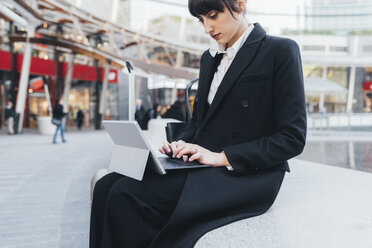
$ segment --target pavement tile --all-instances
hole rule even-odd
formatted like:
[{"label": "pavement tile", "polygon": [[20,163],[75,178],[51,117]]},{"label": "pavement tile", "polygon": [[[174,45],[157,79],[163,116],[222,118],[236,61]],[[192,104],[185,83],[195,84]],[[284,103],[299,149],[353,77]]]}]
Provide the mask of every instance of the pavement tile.
[{"label": "pavement tile", "polygon": [[30,133],[26,130],[24,134],[12,136],[0,135],[0,248],[26,248],[88,247],[90,208],[90,181],[96,170],[107,167],[113,145],[105,131],[65,132],[69,142],[65,144],[51,145],[51,136],[44,136],[34,133]]}]

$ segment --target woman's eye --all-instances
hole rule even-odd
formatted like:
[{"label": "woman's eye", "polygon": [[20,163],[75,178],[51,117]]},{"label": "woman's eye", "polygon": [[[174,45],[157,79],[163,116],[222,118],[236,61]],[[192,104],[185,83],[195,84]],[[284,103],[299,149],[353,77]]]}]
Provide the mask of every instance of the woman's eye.
[{"label": "woman's eye", "polygon": [[217,17],[217,13],[214,13],[209,16],[211,19],[215,19]]}]

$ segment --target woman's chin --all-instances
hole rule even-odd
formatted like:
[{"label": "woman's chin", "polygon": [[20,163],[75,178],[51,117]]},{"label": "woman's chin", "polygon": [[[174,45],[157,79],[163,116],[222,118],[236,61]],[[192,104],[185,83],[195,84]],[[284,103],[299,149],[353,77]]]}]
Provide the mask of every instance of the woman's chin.
[{"label": "woman's chin", "polygon": [[223,46],[227,45],[226,44],[226,42],[222,40],[223,41],[220,40],[218,40],[216,41],[218,45]]}]

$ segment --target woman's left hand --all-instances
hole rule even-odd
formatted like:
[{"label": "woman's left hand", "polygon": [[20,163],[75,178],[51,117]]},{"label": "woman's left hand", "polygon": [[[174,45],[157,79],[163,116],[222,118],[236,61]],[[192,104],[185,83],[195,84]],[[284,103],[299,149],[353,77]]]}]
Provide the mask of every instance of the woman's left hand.
[{"label": "woman's left hand", "polygon": [[[229,164],[226,157],[224,153],[219,153],[213,152],[198,145],[189,143],[184,143],[180,145],[179,145],[173,153],[177,158],[181,158],[185,161],[189,161],[191,162],[197,160],[199,163],[204,164],[212,165],[214,167],[224,166],[228,166]],[[191,154],[192,155],[188,160],[188,158],[187,154]]]}]

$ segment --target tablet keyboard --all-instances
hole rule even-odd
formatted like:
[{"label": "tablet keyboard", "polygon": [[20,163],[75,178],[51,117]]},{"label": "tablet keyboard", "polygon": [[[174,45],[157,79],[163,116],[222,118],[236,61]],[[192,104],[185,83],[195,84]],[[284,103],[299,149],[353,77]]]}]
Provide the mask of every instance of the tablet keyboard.
[{"label": "tablet keyboard", "polygon": [[190,165],[188,166],[192,165],[190,166],[195,165],[203,165],[197,161],[191,161],[193,162],[188,161],[184,162],[182,159],[174,158],[167,158],[167,160],[173,163],[175,163],[181,165]]}]

